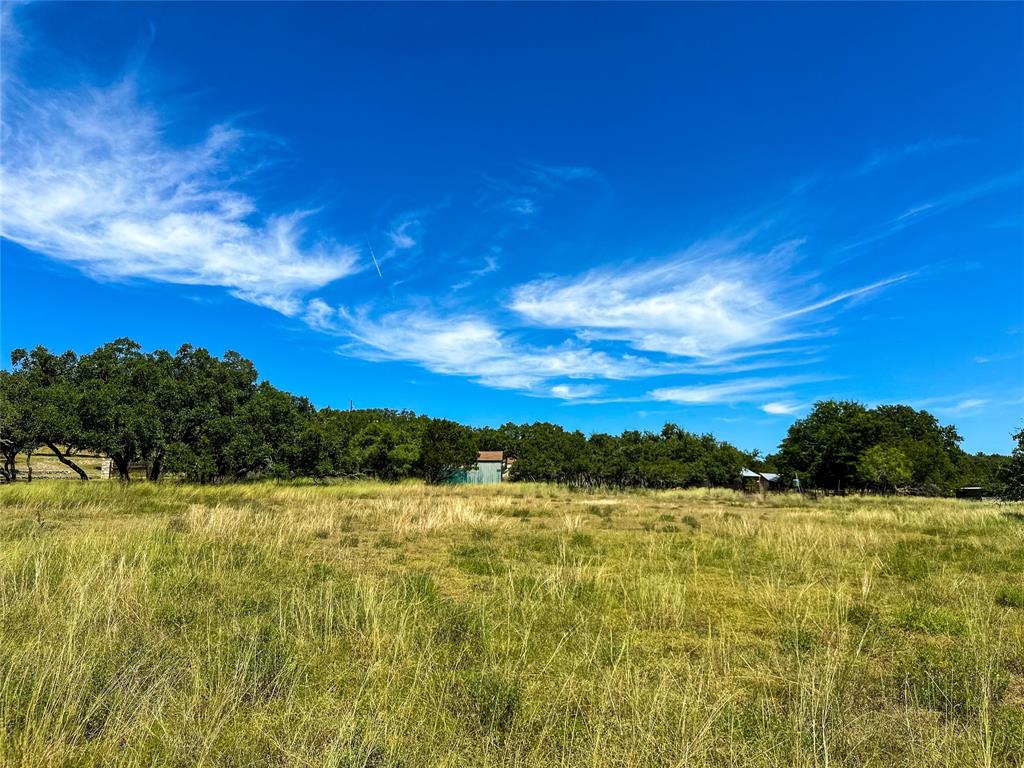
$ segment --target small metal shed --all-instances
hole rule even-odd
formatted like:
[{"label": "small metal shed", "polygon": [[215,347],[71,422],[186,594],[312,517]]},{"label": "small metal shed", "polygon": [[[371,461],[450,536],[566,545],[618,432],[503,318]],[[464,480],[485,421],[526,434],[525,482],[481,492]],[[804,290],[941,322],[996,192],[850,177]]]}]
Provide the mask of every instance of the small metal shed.
[{"label": "small metal shed", "polygon": [[752,485],[758,490],[762,492],[778,487],[779,479],[779,475],[776,473],[754,471],[747,468],[742,468],[740,474],[740,482],[745,489],[749,489]]},{"label": "small metal shed", "polygon": [[983,491],[982,487],[975,486],[959,487],[955,492],[956,498],[974,500],[983,500]]},{"label": "small metal shed", "polygon": [[505,465],[503,451],[479,451],[478,455],[477,464],[475,468],[458,472],[453,475],[449,482],[463,484],[492,484],[502,482],[503,472]]}]

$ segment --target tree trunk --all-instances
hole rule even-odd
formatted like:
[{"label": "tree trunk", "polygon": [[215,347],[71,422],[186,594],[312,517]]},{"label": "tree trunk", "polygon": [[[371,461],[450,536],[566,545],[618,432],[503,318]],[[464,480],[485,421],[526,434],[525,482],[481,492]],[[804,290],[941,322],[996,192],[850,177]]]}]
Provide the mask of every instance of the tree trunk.
[{"label": "tree trunk", "polygon": [[17,475],[17,471],[16,460],[17,454],[5,453],[4,460],[3,475],[7,482],[15,482]]},{"label": "tree trunk", "polygon": [[3,467],[0,473],[5,481],[13,483],[15,481],[17,473],[16,461],[18,453],[13,442],[5,439],[0,439],[0,447],[2,447],[3,463]]},{"label": "tree trunk", "polygon": [[120,481],[127,483],[130,482],[129,466],[130,462],[128,460],[118,457],[112,457],[114,464],[117,469]]},{"label": "tree trunk", "polygon": [[155,482],[158,481],[162,472],[162,468],[164,456],[163,449],[157,451],[148,469],[148,480]]},{"label": "tree trunk", "polygon": [[52,451],[59,461],[69,467],[77,473],[82,481],[90,480],[85,471],[74,462],[62,453],[52,442],[47,441],[44,443]]}]

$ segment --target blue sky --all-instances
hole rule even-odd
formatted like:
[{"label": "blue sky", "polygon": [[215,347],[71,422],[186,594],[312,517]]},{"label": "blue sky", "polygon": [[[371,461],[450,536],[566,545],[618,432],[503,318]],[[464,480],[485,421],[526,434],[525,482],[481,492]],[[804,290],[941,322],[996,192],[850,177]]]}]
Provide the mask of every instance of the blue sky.
[{"label": "blue sky", "polygon": [[1024,4],[711,5],[89,4],[3,5],[2,351],[38,344],[83,352],[121,335],[169,350],[187,342],[251,357],[264,377],[321,405],[406,408],[476,424],[547,420],[589,432],[658,427],[668,421],[768,452],[817,398],[911,403],[961,428],[967,450],[1008,451],[1024,402]]}]

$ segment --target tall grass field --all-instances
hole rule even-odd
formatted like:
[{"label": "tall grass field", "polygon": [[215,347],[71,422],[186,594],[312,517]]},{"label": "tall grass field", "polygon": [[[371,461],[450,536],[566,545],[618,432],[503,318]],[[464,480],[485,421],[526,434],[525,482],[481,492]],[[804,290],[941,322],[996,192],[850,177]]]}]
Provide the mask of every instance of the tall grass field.
[{"label": "tall grass field", "polygon": [[486,766],[1013,766],[1024,764],[1024,506],[935,499],[751,497],[724,491],[576,492],[545,485],[429,487],[418,484],[249,484],[212,487],[55,481],[0,487],[0,766],[323,766],[371,768]]}]

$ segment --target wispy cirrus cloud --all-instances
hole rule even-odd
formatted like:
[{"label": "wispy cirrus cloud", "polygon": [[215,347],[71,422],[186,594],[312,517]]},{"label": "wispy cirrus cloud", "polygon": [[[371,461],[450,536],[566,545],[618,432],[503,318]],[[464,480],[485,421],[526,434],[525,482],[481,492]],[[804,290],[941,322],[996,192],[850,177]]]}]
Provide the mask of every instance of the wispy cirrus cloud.
[{"label": "wispy cirrus cloud", "polygon": [[514,197],[505,201],[503,205],[509,212],[524,217],[530,217],[535,216],[538,212],[538,207],[536,201],[528,197]]},{"label": "wispy cirrus cloud", "polygon": [[549,201],[561,193],[565,192],[567,187],[575,182],[595,181],[605,188],[608,184],[597,170],[586,166],[550,165],[534,162],[517,164],[508,177],[485,175],[485,188],[477,203],[483,210],[511,215],[511,220],[502,230],[502,236],[517,229],[529,229],[541,213],[544,201]]},{"label": "wispy cirrus cloud", "polygon": [[602,393],[605,388],[601,385],[581,385],[560,384],[549,387],[551,396],[566,400],[574,400],[594,397]]},{"label": "wispy cirrus cloud", "polygon": [[546,346],[531,345],[500,329],[484,316],[443,317],[428,311],[405,310],[372,317],[366,312],[339,310],[341,333],[352,340],[341,349],[346,354],[370,360],[408,361],[436,373],[469,377],[479,383],[493,388],[518,390],[530,394],[570,399],[592,396],[601,390],[598,384],[579,385],[569,384],[563,380],[628,380],[674,373],[672,366],[629,355],[615,356],[572,341]]},{"label": "wispy cirrus cloud", "polygon": [[334,334],[338,332],[338,310],[319,297],[315,297],[306,303],[301,319],[311,328],[321,332]]},{"label": "wispy cirrus cloud", "polygon": [[764,404],[760,406],[760,410],[771,415],[787,415],[785,416],[795,415],[807,410],[810,404],[790,401],[772,401]]},{"label": "wispy cirrus cloud", "polygon": [[857,171],[858,175],[863,175],[900,162],[916,156],[924,156],[971,143],[969,139],[961,136],[949,136],[944,138],[923,140],[898,147],[893,147],[874,151]]},{"label": "wispy cirrus cloud", "polygon": [[634,349],[710,361],[733,359],[819,332],[806,317],[833,305],[869,294],[910,277],[899,275],[823,298],[791,269],[802,241],[784,241],[762,252],[749,248],[745,238],[700,242],[672,259],[650,261],[629,267],[600,268],[575,276],[546,278],[515,287],[508,307],[530,323],[549,328],[577,329],[583,339],[622,341]]},{"label": "wispy cirrus cloud", "polygon": [[938,416],[945,417],[967,417],[1004,408],[1011,408],[1024,402],[1024,398],[1015,399],[1006,395],[1019,390],[1019,384],[1015,382],[1000,386],[992,382],[986,387],[947,394],[924,397],[897,394],[884,400],[876,400],[869,402],[870,406],[895,402],[901,402],[917,409],[927,410]]},{"label": "wispy cirrus cloud", "polygon": [[1009,353],[978,355],[973,358],[973,362],[980,365],[986,365],[998,362],[1015,359],[1021,356],[1021,352],[1013,352]]},{"label": "wispy cirrus cloud", "polygon": [[940,196],[935,197],[909,207],[871,234],[855,238],[841,246],[840,250],[848,251],[858,249],[887,239],[925,220],[998,193],[1021,186],[1024,182],[1024,171],[1016,171],[968,185]]},{"label": "wispy cirrus cloud", "polygon": [[919,220],[971,202],[997,192],[1024,184],[1024,170],[986,180],[910,207],[890,222],[891,226],[906,226]]},{"label": "wispy cirrus cloud", "polygon": [[4,191],[0,211],[3,237],[78,268],[95,279],[116,280],[139,278],[162,282],[223,287],[238,298],[293,316],[303,310],[300,295],[356,272],[357,249],[308,233],[310,211],[263,214],[256,199],[242,190],[237,167],[254,138],[231,124],[213,125],[197,143],[181,145],[166,139],[167,125],[156,111],[141,102],[136,83],[130,78],[107,87],[83,86],[58,92],[32,90],[9,78],[5,83],[2,127]]},{"label": "wispy cirrus cloud", "polygon": [[[650,399],[686,405],[708,405],[743,402],[754,402],[788,391],[793,386],[825,380],[829,377],[812,376],[790,377],[748,378],[710,384],[703,384],[675,387],[659,388],[648,392]],[[768,404],[777,407],[782,403],[775,402]]]},{"label": "wispy cirrus cloud", "polygon": [[[909,277],[904,274],[827,296],[811,284],[811,277],[793,272],[800,241],[785,241],[760,252],[749,245],[749,238],[700,242],[676,257],[626,266],[599,268],[577,276],[546,278],[511,287],[507,307],[513,316],[493,310],[401,310],[376,315],[370,306],[358,312],[334,311],[315,299],[305,317],[310,326],[352,338],[342,352],[367,359],[405,361],[437,373],[468,377],[482,385],[586,403],[658,400],[680,403],[771,402],[767,412],[781,413],[782,403],[796,403],[787,387],[822,379],[818,376],[729,380],[732,376],[758,370],[821,362],[822,346],[797,345],[797,339],[828,334],[821,324],[826,308],[860,299]],[[633,380],[670,375],[694,377],[700,384],[657,389],[636,394],[604,396],[601,382]],[[561,336],[561,341],[543,346],[524,342],[521,325],[543,328],[546,335]],[[497,267],[489,261],[452,288],[462,288]],[[568,387],[564,379],[589,379],[591,385]]]},{"label": "wispy cirrus cloud", "polygon": [[931,410],[940,415],[947,416],[959,416],[978,411],[987,406],[991,405],[992,401],[987,397],[983,397],[973,394],[959,394],[918,399],[910,399],[910,403],[913,407]]},{"label": "wispy cirrus cloud", "polygon": [[413,248],[417,245],[417,239],[413,237],[412,232],[414,228],[419,226],[419,220],[406,218],[397,223],[389,232],[388,235],[393,248],[397,250],[405,250]]},{"label": "wispy cirrus cloud", "polygon": [[601,179],[601,175],[596,169],[586,166],[560,165],[551,165],[534,162],[525,164],[527,174],[538,183],[547,187],[557,187],[570,182],[585,180]]},{"label": "wispy cirrus cloud", "polygon": [[428,221],[440,211],[446,208],[452,203],[448,197],[433,204],[409,210],[404,210],[392,216],[384,233],[387,247],[380,259],[381,262],[400,256],[419,256],[423,250]]},{"label": "wispy cirrus cloud", "polygon": [[474,269],[470,269],[465,273],[469,276],[455,283],[450,286],[452,291],[460,291],[472,285],[481,278],[498,271],[500,268],[500,255],[503,249],[499,246],[491,246],[490,252],[483,256],[483,262],[481,266]]},{"label": "wispy cirrus cloud", "polygon": [[941,413],[963,414],[970,411],[974,411],[981,408],[989,403],[988,399],[980,398],[968,398],[959,401],[950,406],[936,409]]}]

